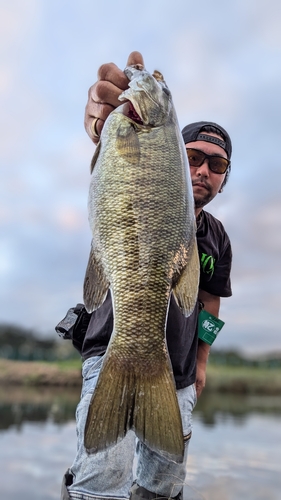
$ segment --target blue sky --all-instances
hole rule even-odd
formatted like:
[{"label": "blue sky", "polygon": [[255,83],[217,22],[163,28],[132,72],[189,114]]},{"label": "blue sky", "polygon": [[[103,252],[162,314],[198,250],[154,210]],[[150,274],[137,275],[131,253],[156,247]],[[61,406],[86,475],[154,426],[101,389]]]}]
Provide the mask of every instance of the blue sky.
[{"label": "blue sky", "polygon": [[83,120],[88,88],[95,82],[98,68],[102,63],[113,61],[123,69],[130,51],[138,50],[143,53],[148,70],[160,69],[172,92],[181,127],[192,121],[203,120],[216,121],[228,130],[233,142],[232,174],[225,190],[207,208],[223,222],[232,242],[234,257],[232,279],[234,297],[222,300],[221,317],[226,323],[216,342],[218,348],[234,348],[253,353],[280,349],[279,312],[281,301],[280,271],[281,229],[281,199],[280,195],[281,173],[279,154],[281,135],[281,10],[278,0],[237,0],[231,3],[220,0],[193,2],[186,0],[145,0],[141,2],[78,0],[0,0],[0,91],[1,105],[0,126],[1,138],[0,161],[1,176],[0,191],[0,321],[34,328],[44,334],[55,335],[54,326],[64,315],[68,308],[82,301],[82,288],[91,237],[87,216],[87,203],[90,160],[95,148],[84,131]]}]

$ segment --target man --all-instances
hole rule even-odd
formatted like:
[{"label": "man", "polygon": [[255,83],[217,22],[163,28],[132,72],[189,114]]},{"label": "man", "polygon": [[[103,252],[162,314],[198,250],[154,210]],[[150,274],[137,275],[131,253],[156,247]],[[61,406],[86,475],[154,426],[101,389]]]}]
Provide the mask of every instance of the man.
[{"label": "man", "polygon": [[[83,385],[81,399],[77,409],[78,452],[72,466],[64,477],[62,499],[88,500],[93,499],[127,499],[130,495],[131,500],[181,497],[186,474],[186,466],[188,445],[191,435],[191,416],[193,408],[205,385],[206,369],[210,346],[198,338],[197,322],[200,307],[218,318],[221,297],[231,296],[230,276],[231,260],[231,249],[229,240],[221,223],[202,209],[224,188],[230,171],[231,141],[226,131],[218,125],[210,122],[200,122],[186,126],[182,131],[189,161],[194,195],[197,226],[197,239],[201,268],[198,301],[194,311],[189,318],[185,318],[181,313],[172,296],[169,308],[166,333],[168,348],[172,364],[183,425],[185,448],[184,461],[180,464],[168,460],[159,453],[154,452],[142,443],[138,441],[136,451],[137,457],[136,482],[133,483],[132,468],[135,452],[135,436],[131,430],[118,444],[102,452],[87,454],[83,444],[85,422],[91,397],[94,390],[113,326],[113,314],[110,293],[101,307],[90,316],[86,333],[79,327],[74,327],[73,342],[80,351],[83,359]],[[113,64],[106,64],[100,68],[96,84],[91,87],[85,115],[85,127],[92,140],[97,144],[104,122],[111,111],[120,104],[117,96],[128,87],[128,81],[124,73]],[[143,64],[142,56],[136,51],[129,56],[128,64]]]}]

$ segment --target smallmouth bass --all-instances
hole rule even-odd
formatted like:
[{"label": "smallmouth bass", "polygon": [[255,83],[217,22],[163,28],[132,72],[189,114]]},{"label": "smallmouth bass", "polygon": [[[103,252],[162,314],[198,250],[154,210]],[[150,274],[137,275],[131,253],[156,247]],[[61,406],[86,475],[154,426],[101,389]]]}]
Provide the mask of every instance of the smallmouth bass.
[{"label": "smallmouth bass", "polygon": [[182,312],[187,316],[192,313],[197,299],[199,274],[193,194],[187,157],[170,92],[161,74],[155,71],[152,75],[138,65],[125,68],[125,73],[130,80],[129,87],[118,99],[127,101],[114,110],[106,120],[92,163],[92,173],[89,196],[89,221],[93,236],[91,250],[84,283],[84,302],[88,312],[95,310],[102,304],[110,287],[114,312],[114,328],[95,390],[89,408],[85,430],[84,445],[89,452],[104,450],[124,437],[129,429],[133,429],[139,439],[149,447],[177,461],[182,461],[184,449],[182,425],[177,399],[173,374],[165,339],[165,328],[170,297],[172,292]]}]

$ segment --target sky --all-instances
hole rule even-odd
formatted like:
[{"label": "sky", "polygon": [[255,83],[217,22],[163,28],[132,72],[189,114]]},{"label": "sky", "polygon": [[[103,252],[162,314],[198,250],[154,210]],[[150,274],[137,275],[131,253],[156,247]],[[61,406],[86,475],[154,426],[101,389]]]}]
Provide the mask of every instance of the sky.
[{"label": "sky", "polygon": [[224,190],[206,209],[222,221],[232,242],[233,254],[232,287],[234,296],[222,300],[220,316],[225,324],[214,345],[220,349],[236,349],[249,354],[258,354],[281,350],[279,327],[279,309],[281,302],[281,199],[280,195],[281,173],[280,163],[281,121],[281,12],[279,0],[220,0],[193,2],[189,0],[145,0],[141,2],[104,0],[0,0],[0,98],[1,102],[0,125],[1,142],[0,159],[0,323],[14,324],[33,329],[41,335],[56,336],[54,328],[69,308],[83,301],[82,290],[90,246],[91,234],[88,222],[87,201],[90,178],[89,166],[95,147],[85,132],[83,122],[88,89],[96,81],[99,65],[111,61],[124,69],[130,51],[137,50],[143,53],[147,70],[160,69],[172,93],[181,128],[192,121],[207,120],[218,122],[229,132],[233,142],[232,173]]}]

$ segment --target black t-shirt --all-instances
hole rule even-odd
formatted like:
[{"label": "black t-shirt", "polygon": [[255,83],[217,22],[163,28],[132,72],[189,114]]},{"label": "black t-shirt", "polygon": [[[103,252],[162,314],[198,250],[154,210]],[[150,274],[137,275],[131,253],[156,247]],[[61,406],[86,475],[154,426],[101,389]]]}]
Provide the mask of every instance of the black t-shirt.
[{"label": "black t-shirt", "polygon": [[[197,230],[197,240],[200,263],[200,281],[199,288],[211,294],[222,297],[231,296],[230,274],[232,255],[230,242],[222,224],[214,216],[202,210]],[[196,372],[197,340],[197,324],[199,307],[198,302],[191,316],[185,318],[178,307],[172,293],[169,307],[166,330],[167,345],[170,356],[177,389],[181,389],[195,382]],[[110,291],[100,308],[92,313],[90,321],[82,347],[82,359],[104,354],[108,345],[113,328],[113,312]]]}]

